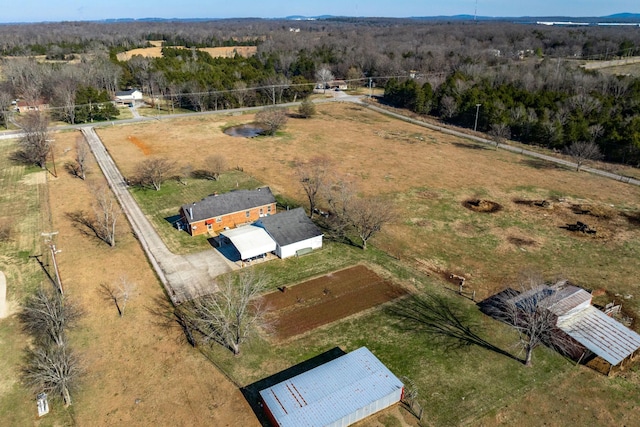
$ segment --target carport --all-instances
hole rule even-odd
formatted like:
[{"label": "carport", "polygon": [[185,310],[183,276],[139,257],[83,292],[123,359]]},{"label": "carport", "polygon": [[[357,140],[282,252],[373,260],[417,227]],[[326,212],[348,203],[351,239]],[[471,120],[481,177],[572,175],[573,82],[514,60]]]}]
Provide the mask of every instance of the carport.
[{"label": "carport", "polygon": [[220,235],[222,244],[228,240],[236,248],[240,255],[241,260],[247,260],[261,256],[276,250],[276,243],[263,228],[257,227],[252,225],[248,225],[237,228],[221,232]]}]

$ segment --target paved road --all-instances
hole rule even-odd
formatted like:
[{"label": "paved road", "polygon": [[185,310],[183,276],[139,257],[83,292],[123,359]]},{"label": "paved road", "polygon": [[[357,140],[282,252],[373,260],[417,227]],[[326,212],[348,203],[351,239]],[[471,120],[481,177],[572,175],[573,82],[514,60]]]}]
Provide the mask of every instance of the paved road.
[{"label": "paved road", "polygon": [[217,291],[215,277],[232,270],[234,265],[225,258],[216,250],[211,250],[189,255],[177,255],[170,252],[129,192],[123,177],[93,127],[84,126],[81,130],[87,141],[102,171],[119,202],[146,254],[172,301],[178,304],[196,295]]}]

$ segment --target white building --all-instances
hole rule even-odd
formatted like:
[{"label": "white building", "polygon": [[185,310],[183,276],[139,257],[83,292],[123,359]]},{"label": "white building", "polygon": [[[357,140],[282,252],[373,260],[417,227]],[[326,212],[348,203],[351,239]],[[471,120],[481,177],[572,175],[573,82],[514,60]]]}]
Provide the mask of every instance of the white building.
[{"label": "white building", "polygon": [[255,225],[263,228],[276,243],[275,254],[281,258],[286,258],[317,249],[322,247],[323,232],[307,217],[303,208],[298,208],[264,217],[254,223]]},{"label": "white building", "polygon": [[263,406],[268,417],[274,427],[340,427],[348,426],[399,402],[403,398],[404,385],[388,368],[365,347],[358,349],[301,374],[265,389],[259,392]]}]

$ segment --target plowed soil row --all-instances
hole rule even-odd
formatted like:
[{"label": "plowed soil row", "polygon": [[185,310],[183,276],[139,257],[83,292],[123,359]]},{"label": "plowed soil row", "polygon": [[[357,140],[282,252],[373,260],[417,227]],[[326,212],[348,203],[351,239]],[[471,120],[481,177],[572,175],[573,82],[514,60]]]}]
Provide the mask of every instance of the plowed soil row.
[{"label": "plowed soil row", "polygon": [[281,340],[295,336],[332,322],[392,300],[406,294],[405,290],[397,285],[382,278],[364,266],[360,265],[332,273],[279,291],[266,295],[264,301],[271,311],[269,317],[270,324],[273,328],[276,339]]}]

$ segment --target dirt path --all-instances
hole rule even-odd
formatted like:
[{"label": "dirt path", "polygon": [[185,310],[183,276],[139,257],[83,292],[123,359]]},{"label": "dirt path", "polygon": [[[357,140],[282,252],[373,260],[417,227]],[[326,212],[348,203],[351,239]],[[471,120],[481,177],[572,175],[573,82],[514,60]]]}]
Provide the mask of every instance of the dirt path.
[{"label": "dirt path", "polygon": [[129,192],[123,177],[100,139],[92,127],[85,127],[81,129],[93,153],[111,188],[119,202],[146,254],[171,299],[175,303],[179,303],[196,295],[216,291],[215,276],[231,271],[233,267],[221,254],[214,250],[207,251],[203,253],[186,256],[176,255],[170,252]]}]

